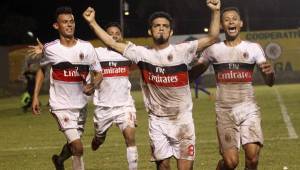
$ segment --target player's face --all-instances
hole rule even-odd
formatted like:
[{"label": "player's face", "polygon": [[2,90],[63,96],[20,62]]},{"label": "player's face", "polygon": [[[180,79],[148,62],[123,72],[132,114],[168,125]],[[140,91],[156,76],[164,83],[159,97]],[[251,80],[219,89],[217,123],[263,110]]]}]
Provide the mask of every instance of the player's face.
[{"label": "player's face", "polygon": [[55,29],[57,29],[61,36],[68,38],[72,38],[74,37],[75,27],[75,23],[74,16],[71,14],[60,14],[57,19],[57,22],[53,25]]},{"label": "player's face", "polygon": [[243,27],[243,22],[241,20],[239,15],[236,11],[232,10],[233,11],[227,11],[223,14],[222,21],[222,26],[225,33],[227,39],[232,39],[230,40],[237,38],[240,32],[242,25]]},{"label": "player's face", "polygon": [[115,41],[120,42],[123,40],[121,31],[118,27],[112,26],[107,28],[107,32]]},{"label": "player's face", "polygon": [[153,39],[156,44],[163,44],[168,42],[169,38],[172,34],[173,32],[171,28],[170,23],[166,18],[157,18],[152,21],[152,26],[150,31],[149,29],[149,34],[151,35]]}]

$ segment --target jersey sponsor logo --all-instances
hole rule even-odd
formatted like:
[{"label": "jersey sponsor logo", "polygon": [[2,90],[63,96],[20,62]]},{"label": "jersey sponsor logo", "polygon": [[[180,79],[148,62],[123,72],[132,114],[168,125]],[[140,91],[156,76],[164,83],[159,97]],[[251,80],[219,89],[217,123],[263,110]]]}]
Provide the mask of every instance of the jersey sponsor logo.
[{"label": "jersey sponsor logo", "polygon": [[87,76],[89,72],[89,66],[87,65],[78,65],[72,64],[69,62],[63,62],[52,66],[52,71],[53,69],[52,76],[54,80],[56,80],[68,82],[80,82],[84,80]]},{"label": "jersey sponsor logo", "polygon": [[220,64],[213,64],[214,69],[216,73],[216,79],[218,83],[245,83],[252,82],[253,78],[253,71],[255,64],[241,63],[224,63]]},{"label": "jersey sponsor logo", "polygon": [[103,67],[103,72],[102,70],[103,77],[111,77],[124,76],[128,76],[129,74],[129,69],[126,65],[125,67]]},{"label": "jersey sponsor logo", "polygon": [[133,63],[130,61],[103,61],[99,63],[102,65],[100,66],[105,67],[114,67],[125,66],[129,66]]},{"label": "jersey sponsor logo", "polygon": [[142,74],[143,79],[145,83],[163,87],[179,87],[184,86],[188,84],[188,79],[187,66],[184,64],[173,66],[164,67],[162,66],[157,66],[144,62],[139,62],[138,65],[140,67]]},{"label": "jersey sponsor logo", "polygon": [[104,77],[110,77],[125,76],[129,76],[129,67],[131,64],[131,62],[129,61],[105,61],[100,63],[102,67],[103,70],[102,73]]}]

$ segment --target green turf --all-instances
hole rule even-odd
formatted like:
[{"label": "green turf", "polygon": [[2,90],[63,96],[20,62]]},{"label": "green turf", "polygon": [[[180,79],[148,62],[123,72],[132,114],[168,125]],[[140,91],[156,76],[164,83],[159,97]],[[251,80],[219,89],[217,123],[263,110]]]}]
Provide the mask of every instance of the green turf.
[{"label": "green turf", "polygon": [[[50,159],[52,154],[60,152],[60,148],[65,142],[64,136],[58,131],[56,123],[50,114],[49,114],[45,105],[47,102],[47,96],[42,96],[43,110],[42,115],[38,116],[32,116],[31,113],[23,113],[21,109],[19,97],[4,98],[0,99],[0,169],[9,170],[41,170],[54,169]],[[259,86],[255,87],[256,95],[257,100],[261,108],[263,120],[263,128],[265,140],[265,144],[260,157],[259,169],[268,170],[282,170],[285,165],[291,170],[296,170],[300,169],[300,139],[289,139],[289,135],[285,124],[282,117],[280,107],[277,100],[274,88],[278,90],[288,111],[289,115],[297,134],[300,135],[300,84],[292,85],[280,85],[270,88],[263,86]],[[213,170],[219,158],[215,127],[214,101],[209,99],[206,95],[200,92],[199,99],[194,99],[194,116],[196,131],[196,157],[194,170]],[[126,152],[123,138],[116,127],[110,128],[106,142],[100,149],[95,152],[91,151],[90,142],[94,133],[92,123],[93,106],[89,107],[89,115],[83,140],[85,147],[84,157],[86,170],[122,170],[127,169]],[[144,109],[141,94],[140,92],[133,92],[137,109],[138,125],[136,137],[139,154],[139,169],[144,170],[155,169],[154,163],[149,162],[150,154],[150,150],[148,142],[147,115]],[[242,170],[244,163],[243,153],[241,150],[239,170]],[[71,162],[69,159],[65,164],[67,169],[71,169]],[[174,161],[172,161],[172,168],[176,170]],[[216,89],[210,89],[211,92]]]}]

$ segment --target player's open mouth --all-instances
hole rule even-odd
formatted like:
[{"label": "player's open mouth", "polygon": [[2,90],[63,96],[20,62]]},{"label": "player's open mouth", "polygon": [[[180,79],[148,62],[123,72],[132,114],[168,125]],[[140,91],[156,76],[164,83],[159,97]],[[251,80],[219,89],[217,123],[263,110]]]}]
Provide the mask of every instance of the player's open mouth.
[{"label": "player's open mouth", "polygon": [[228,29],[229,33],[235,33],[236,31],[236,27],[229,27]]}]

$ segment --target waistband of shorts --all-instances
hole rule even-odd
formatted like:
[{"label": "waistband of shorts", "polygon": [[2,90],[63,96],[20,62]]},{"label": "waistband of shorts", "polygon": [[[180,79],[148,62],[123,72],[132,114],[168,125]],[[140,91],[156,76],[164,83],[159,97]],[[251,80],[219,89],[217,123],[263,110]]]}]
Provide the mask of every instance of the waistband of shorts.
[{"label": "waistband of shorts", "polygon": [[83,108],[72,108],[66,109],[68,108],[64,109],[54,109],[50,108],[49,111],[50,112],[63,111],[76,111],[74,112],[79,111],[86,108],[87,106],[88,105],[84,106]]},{"label": "waistband of shorts", "polygon": [[164,121],[169,122],[181,122],[186,120],[187,121],[193,120],[192,113],[187,112],[185,113],[181,113],[177,115],[167,116],[161,116],[157,115],[150,111],[147,113],[149,114],[149,118],[152,120]]}]

